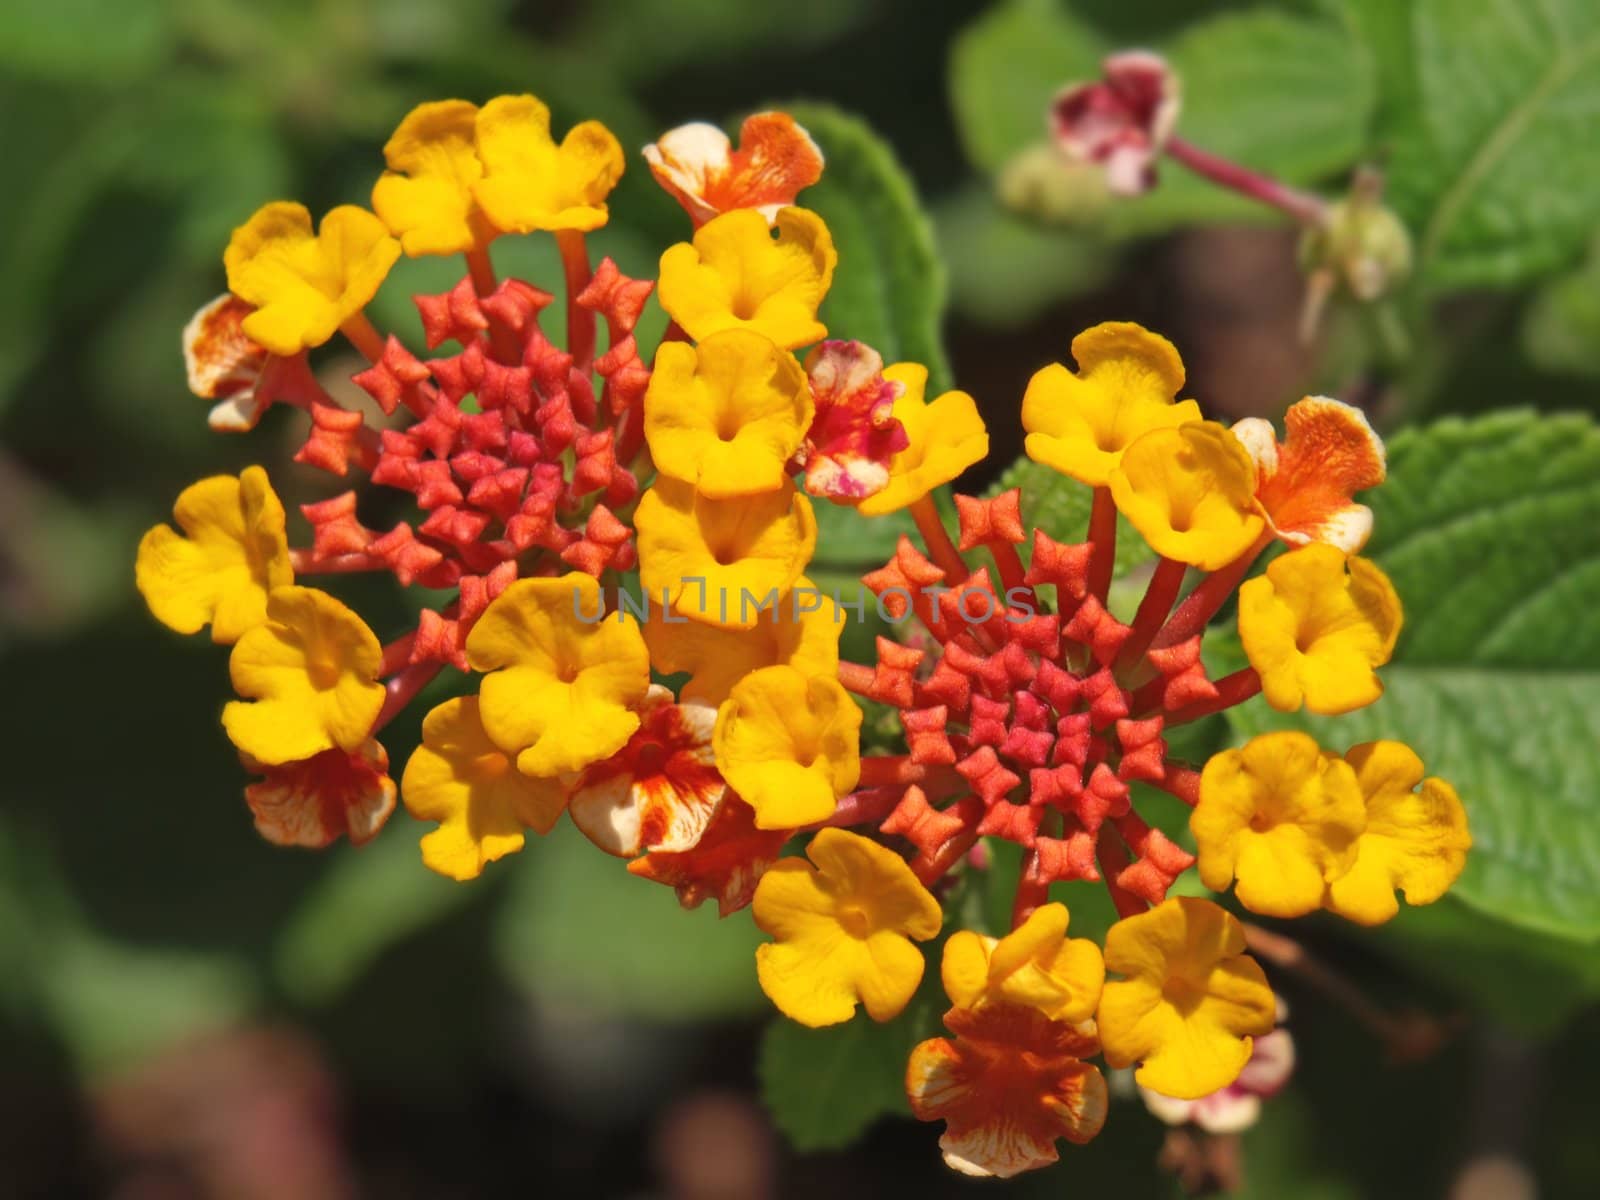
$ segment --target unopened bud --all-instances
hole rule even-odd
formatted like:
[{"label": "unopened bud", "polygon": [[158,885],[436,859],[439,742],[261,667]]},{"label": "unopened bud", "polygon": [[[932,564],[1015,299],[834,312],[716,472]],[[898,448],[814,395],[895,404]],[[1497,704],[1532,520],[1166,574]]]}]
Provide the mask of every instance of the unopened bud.
[{"label": "unopened bud", "polygon": [[1365,302],[1377,300],[1406,279],[1412,267],[1411,237],[1399,218],[1380,202],[1381,179],[1375,171],[1360,172],[1348,198],[1329,204],[1325,223],[1308,230],[1301,242],[1301,263],[1307,273],[1329,272],[1358,299]]},{"label": "unopened bud", "polygon": [[1000,202],[1007,209],[1019,215],[1050,224],[1075,225],[1092,223],[1106,211],[1112,198],[1104,171],[1093,165],[1064,158],[1052,145],[1040,144],[1019,153],[1002,169],[997,186]]}]

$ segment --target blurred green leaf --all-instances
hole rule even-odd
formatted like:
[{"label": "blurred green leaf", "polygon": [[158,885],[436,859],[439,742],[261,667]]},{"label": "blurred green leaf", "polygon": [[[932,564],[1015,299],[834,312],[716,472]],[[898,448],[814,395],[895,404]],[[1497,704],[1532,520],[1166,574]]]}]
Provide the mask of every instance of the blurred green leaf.
[{"label": "blurred green leaf", "polygon": [[983,171],[997,172],[1011,157],[1046,136],[1048,107],[1053,96],[1065,85],[1095,77],[1107,46],[1091,28],[1076,18],[1060,0],[1007,0],[991,8],[958,35],[952,46],[949,75],[950,98],[959,133],[969,158]]},{"label": "blurred green leaf", "polygon": [[1005,210],[985,183],[974,183],[946,199],[934,211],[942,257],[950,268],[952,302],[963,315],[986,326],[1016,325],[1046,306],[1096,288],[1104,282],[1112,263],[1106,245],[1092,236],[1038,224]]},{"label": "blurred green leaf", "polygon": [[888,146],[863,121],[826,105],[798,103],[786,107],[817,141],[827,161],[822,180],[801,198],[826,220],[839,254],[839,264],[820,314],[832,337],[864,341],[880,352],[886,363],[910,361],[924,364],[929,369],[928,400],[949,388],[951,378],[940,329],[946,295],[944,267],[936,251],[932,228],[910,180]]},{"label": "blurred green leaf", "polygon": [[1412,55],[1417,105],[1399,124],[1390,158],[1389,181],[1391,202],[1418,235],[1419,265],[1424,279],[1438,287],[1507,286],[1532,278],[1572,258],[1592,232],[1600,197],[1600,159],[1592,139],[1593,113],[1600,104],[1600,7],[1587,0],[1548,0],[1532,5],[1514,0],[1493,0],[1467,5],[1450,0],[1418,0],[1408,7],[1409,29],[1391,21],[1384,26],[1379,59],[1392,59],[1398,52],[1394,40],[1404,37]]},{"label": "blurred green leaf", "polygon": [[1329,719],[1276,713],[1259,700],[1230,712],[1242,735],[1270,728],[1307,727],[1334,749],[1382,736],[1405,740],[1434,771],[1455,783],[1468,810],[1475,845],[1453,894],[1472,906],[1518,926],[1593,944],[1600,939],[1600,823],[1595,819],[1600,788],[1600,625],[1591,614],[1600,576],[1600,433],[1588,417],[1518,411],[1402,432],[1390,445],[1389,481],[1370,495],[1377,530],[1369,553],[1389,573],[1406,606],[1406,627],[1380,701],[1356,713]]},{"label": "blurred green leaf", "polygon": [[1600,249],[1596,249],[1578,270],[1552,280],[1540,290],[1526,312],[1522,324],[1522,345],[1528,356],[1542,369],[1594,378],[1600,377]]},{"label": "blurred green leaf", "polygon": [[48,3],[14,3],[0,6],[0,68],[27,77],[55,79],[101,86],[147,74],[165,57],[172,42],[175,6],[165,0],[52,0]]},{"label": "blurred green leaf", "polygon": [[815,499],[811,502],[818,524],[816,564],[832,568],[876,569],[894,555],[899,538],[904,535],[916,538],[916,525],[906,509],[878,517],[864,516],[852,507]]},{"label": "blurred green leaf", "polygon": [[[1372,59],[1347,26],[1334,21],[1259,8],[1217,16],[1187,27],[1163,49],[1181,78],[1183,105],[1178,131],[1195,144],[1296,184],[1312,183],[1352,165],[1363,153],[1376,92]],[[982,17],[956,41],[951,67],[952,100],[967,153],[980,168],[992,173],[1045,137],[1049,100],[1063,85],[1097,78],[1105,44],[1052,0],[1011,0]],[[1169,164],[1163,165],[1160,186],[1144,196],[1111,204],[1101,220],[1107,233],[1141,236],[1204,221],[1272,220],[1275,214]]]},{"label": "blurred green leaf", "polygon": [[[1377,95],[1372,57],[1344,26],[1328,21],[1258,9],[1220,16],[1191,27],[1165,48],[1181,81],[1183,101],[1177,132],[1200,147],[1299,186],[1335,176],[1358,161],[1367,147],[1368,125]],[[1271,210],[1226,191],[1170,162],[1162,165],[1160,185],[1143,196],[1115,205],[1110,211],[1111,228],[1122,234],[1148,234],[1191,223],[1278,219]]]},{"label": "blurred green leaf", "polygon": [[363,848],[343,844],[324,857],[324,869],[278,936],[273,964],[280,988],[301,1004],[324,1004],[349,986],[387,949],[472,902],[494,883],[489,879],[464,884],[438,875],[422,866],[418,839],[433,826],[413,821],[399,810],[379,838]]},{"label": "blurred green leaf", "polygon": [[918,989],[904,1010],[889,1022],[876,1023],[861,1009],[848,1022],[815,1030],[779,1016],[764,1031],[756,1066],[764,1101],[775,1122],[796,1149],[803,1152],[836,1149],[852,1142],[881,1116],[910,1114],[903,1085],[909,1053],[920,1041],[943,1033],[939,1018],[948,1006],[940,978],[943,937],[922,947],[926,966]]},{"label": "blurred green leaf", "polygon": [[761,997],[755,978],[754,949],[760,938],[746,911],[719,920],[714,903],[684,912],[671,888],[629,874],[624,862],[597,849],[566,821],[546,838],[530,838],[526,851],[488,869],[513,874],[508,894],[496,917],[495,944],[502,971],[525,990],[551,1004],[587,1007],[602,1013],[674,1021],[728,1016],[758,1010]]},{"label": "blurred green leaf", "polygon": [[898,1022],[880,1026],[860,1011],[850,1022],[814,1030],[782,1017],[769,1024],[762,1039],[757,1066],[764,1101],[775,1122],[797,1151],[806,1152],[841,1148],[855,1140],[875,1119],[907,1112],[903,1081],[907,1056],[912,1046]]}]

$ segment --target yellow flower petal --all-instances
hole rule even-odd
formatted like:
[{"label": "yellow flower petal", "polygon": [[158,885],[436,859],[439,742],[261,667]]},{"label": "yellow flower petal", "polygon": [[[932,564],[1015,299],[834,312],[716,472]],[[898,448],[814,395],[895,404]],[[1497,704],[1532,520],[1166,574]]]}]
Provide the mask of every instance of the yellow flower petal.
[{"label": "yellow flower petal", "polygon": [[1070,350],[1080,370],[1075,374],[1059,363],[1046,366],[1031,378],[1024,396],[1021,418],[1026,431],[1025,448],[1029,457],[1091,486],[1107,485],[1125,450],[1140,437],[1155,429],[1170,428],[1201,419],[1198,405],[1192,400],[1172,401],[1184,382],[1183,362],[1170,342],[1134,323],[1105,322],[1077,335]]},{"label": "yellow flower petal", "polygon": [[1108,478],[1118,508],[1160,555],[1206,570],[1216,570],[1241,556],[1260,536],[1266,524],[1254,501],[1255,468],[1247,452],[1229,430],[1216,422],[1194,422],[1147,432],[1126,448]]},{"label": "yellow flower petal", "polygon": [[832,815],[838,798],[855,787],[860,775],[859,738],[862,712],[836,679],[820,676],[807,677],[788,665],[759,669],[741,681],[720,708],[713,740],[717,765],[730,786],[755,809],[757,829],[797,828]]},{"label": "yellow flower petal", "polygon": [[1079,1023],[1094,1016],[1104,980],[1104,968],[1100,948],[1087,939],[1067,939],[1068,913],[1064,904],[1052,903],[1037,908],[1024,923],[1003,938],[996,939],[961,930],[947,941],[941,972],[946,993],[957,1007],[974,1008],[997,1003],[1032,1007],[1051,1019]]},{"label": "yellow flower petal", "polygon": [[244,334],[274,354],[287,356],[322,344],[373,298],[402,249],[375,214],[354,205],[339,206],[328,212],[314,235],[309,211],[297,203],[275,202],[263,206],[243,225],[235,229],[223,257],[230,291],[257,308],[242,320]]},{"label": "yellow flower petal", "polygon": [[516,770],[512,760],[491,741],[483,728],[477,696],[452,698],[429,712],[422,725],[422,741],[407,763],[401,782],[404,805],[415,819],[438,822],[440,827],[420,839],[423,864],[442,875],[462,881],[479,877],[485,865],[524,848],[526,826],[543,835],[553,827],[567,804],[564,788],[558,780],[527,776]]},{"label": "yellow flower petal", "polygon": [[702,494],[717,500],[781,489],[788,477],[788,463],[804,442],[814,414],[812,398],[801,365],[766,336],[747,329],[731,328],[704,338],[696,348],[679,342],[664,343],[658,351],[644,401],[644,431],[654,461],[661,474],[692,485]]},{"label": "yellow flower petal", "polygon": [[607,198],[624,171],[624,159],[617,140],[601,122],[587,121],[573,127],[558,146],[551,138],[549,107],[531,95],[497,97],[485,104],[476,117],[476,148],[484,175],[472,188],[475,199],[494,227],[503,232],[528,233],[536,230],[589,232],[604,225],[608,219]]},{"label": "yellow flower petal", "polygon": [[1438,900],[1461,874],[1471,842],[1465,810],[1453,786],[1436,777],[1425,778],[1422,760],[1408,747],[1392,740],[1354,746],[1344,757],[1354,769],[1366,805],[1366,828],[1357,842],[1355,862],[1347,873],[1332,881],[1327,907],[1360,924],[1375,925],[1391,919],[1399,909],[1393,892],[1399,887],[1410,905],[1423,905]]},{"label": "yellow flower petal", "polygon": [[262,467],[247,467],[239,477],[217,476],[200,481],[180,493],[173,510],[183,536],[166,525],[155,526],[141,539],[136,562],[136,584],[155,618],[180,633],[192,634],[210,622],[214,643],[229,644],[266,620],[268,592],[294,582],[285,531],[285,512]]},{"label": "yellow flower petal", "polygon": [[928,372],[921,364],[897,363],[883,370],[883,379],[903,385],[901,395],[895,400],[892,415],[904,427],[910,443],[890,460],[888,485],[857,504],[858,511],[867,516],[883,515],[906,507],[986,457],[989,445],[987,431],[973,398],[963,391],[946,392],[929,404],[924,401]]},{"label": "yellow flower petal", "polygon": [[940,906],[898,855],[871,840],[835,828],[821,830],[806,849],[810,862],[797,858],[782,859],[767,871],[756,888],[752,911],[757,926],[777,940],[757,949],[757,973],[762,988],[780,1010],[798,1022],[815,1027],[849,1020],[860,1001],[874,1020],[887,1021],[900,1012],[917,989],[924,967],[922,955],[912,941],[936,937],[943,921]]},{"label": "yellow flower petal", "polygon": [[479,209],[472,190],[483,174],[474,139],[478,107],[464,99],[421,103],[407,114],[383,148],[388,169],[379,179],[372,192],[372,207],[410,256],[462,253],[491,240],[495,232]]},{"label": "yellow flower petal", "polygon": [[1322,751],[1310,735],[1292,730],[1258,735],[1240,748],[1215,754],[1202,771],[1199,800],[1189,822],[1197,843],[1201,880],[1214,891],[1223,891],[1237,878],[1237,898],[1252,911],[1275,917],[1302,916],[1321,907],[1329,882],[1346,871],[1354,860],[1356,841],[1367,821],[1354,770],[1336,756]]},{"label": "yellow flower petal", "polygon": [[480,688],[480,716],[491,741],[516,758],[517,769],[528,775],[549,776],[577,770],[617,752],[640,725],[635,709],[644,699],[649,686],[648,654],[636,620],[624,611],[600,617],[604,604],[598,582],[586,573],[574,572],[558,577],[519,580],[494,599],[474,626],[465,644],[468,661],[475,670],[486,673]]},{"label": "yellow flower petal", "polygon": [[696,231],[692,242],[670,246],[660,260],[659,299],[670,316],[693,338],[701,341],[722,330],[745,327],[765,335],[786,350],[808,345],[826,336],[827,328],[816,320],[817,311],[830,285],[837,257],[827,226],[817,214],[797,207],[779,210],[772,229],[760,211],[742,208],[715,218]]},{"label": "yellow flower petal", "polygon": [[1267,702],[1281,711],[1295,711],[1302,707],[1321,714],[1342,714],[1375,701],[1384,689],[1374,669],[1389,661],[1402,625],[1400,600],[1386,575],[1368,559],[1348,558],[1332,546],[1314,543],[1275,558],[1264,575],[1246,582],[1240,589],[1238,627],[1250,664],[1260,673]]},{"label": "yellow flower petal", "polygon": [[1127,977],[1105,983],[1097,1019],[1106,1062],[1116,1068],[1142,1063],[1136,1074],[1137,1083],[1174,1098],[1195,1099],[1224,1087],[1236,1079],[1250,1057],[1253,1036],[1262,1036],[1274,1027],[1276,1004],[1261,967],[1244,952],[1244,931],[1238,920],[1210,901],[1177,896],[1146,912],[1117,922],[1106,935],[1105,967]]},{"label": "yellow flower petal", "polygon": [[669,619],[655,603],[642,627],[653,665],[664,674],[687,672],[692,676],[679,691],[683,700],[720,705],[743,677],[765,666],[788,665],[807,675],[835,676],[839,661],[838,644],[845,623],[842,608],[804,576],[799,577],[793,590],[748,630],[727,629],[681,618]]},{"label": "yellow flower petal", "polygon": [[248,700],[228,702],[223,713],[224,729],[240,751],[266,765],[278,765],[304,759],[335,747],[352,753],[363,745],[382,706],[386,690],[376,682],[383,654],[377,638],[358,615],[330,595],[313,588],[292,586],[274,589],[267,602],[267,622],[243,633],[230,655],[229,669],[235,691]]},{"label": "yellow flower petal", "polygon": [[737,499],[715,500],[698,493],[691,485],[660,477],[642,497],[635,514],[642,586],[653,603],[664,603],[682,618],[745,630],[768,618],[762,608],[791,590],[815,550],[816,524],[810,502],[787,480],[779,490]]}]

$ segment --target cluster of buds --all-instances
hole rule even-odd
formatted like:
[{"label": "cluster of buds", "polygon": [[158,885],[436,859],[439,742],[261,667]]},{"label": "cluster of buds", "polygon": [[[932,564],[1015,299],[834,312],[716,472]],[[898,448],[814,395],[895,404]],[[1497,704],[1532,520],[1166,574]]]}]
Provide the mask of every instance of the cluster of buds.
[{"label": "cluster of buds", "polygon": [[[290,548],[285,509],[261,467],[199,481],[139,546],[137,581],[158,620],[233,646],[223,727],[259,781],[244,791],[259,830],[274,843],[317,847],[375,836],[399,801],[423,823],[422,862],[466,881],[567,816],[593,843],[692,906],[715,898],[724,917],[747,907],[770,940],[755,955],[759,984],[784,1015],[810,1026],[899,1015],[922,980],[924,943],[944,933],[946,883],[986,867],[983,838],[1015,842],[1025,855],[1008,930],[951,932],[942,946],[948,1032],[912,1052],[905,1083],[916,1114],[947,1123],[941,1146],[957,1170],[1006,1176],[1056,1160],[1058,1139],[1089,1140],[1107,1115],[1100,1056],[1158,1096],[1193,1101],[1235,1085],[1274,1022],[1274,998],[1238,919],[1211,900],[1167,894],[1187,869],[1249,910],[1286,918],[1324,907],[1366,924],[1439,897],[1461,871],[1469,840],[1459,798],[1397,742],[1368,743],[1335,756],[1303,734],[1269,734],[1195,765],[1168,754],[1168,730],[1261,695],[1276,708],[1338,714],[1374,701],[1400,626],[1399,599],[1379,568],[1358,556],[1372,517],[1352,496],[1384,478],[1383,448],[1356,409],[1318,398],[1291,407],[1284,441],[1267,422],[1204,422],[1171,344],[1133,324],[1101,324],[1073,341],[1076,371],[1055,363],[1036,374],[1021,405],[1029,455],[1093,490],[1086,531],[1029,529],[1027,496],[958,497],[954,540],[933,497],[989,452],[977,404],[959,390],[927,398],[928,370],[833,336],[818,317],[839,260],[825,220],[793,202],[823,169],[811,137],[781,112],[751,117],[736,148],[709,125],[678,128],[644,151],[654,175],[692,218],[693,236],[662,253],[657,281],[632,280],[586,251],[624,162],[613,136],[592,121],[553,141],[546,108],[530,96],[421,105],[395,131],[369,210],[341,206],[314,229],[303,207],[270,203],[236,231],[225,256],[230,294],[200,311],[184,338],[193,381],[219,429],[250,429],[272,405],[303,409],[310,427],[297,461],[412,497],[418,516],[382,532],[361,520],[356,490],[302,505],[312,544]],[[879,640],[872,665],[839,660],[844,611],[805,577],[818,540],[813,500],[876,516],[906,509],[920,534],[864,580],[903,635]],[[446,294],[417,298],[430,359],[375,330],[363,310],[400,254],[464,254],[467,276]],[[347,605],[304,578],[377,571],[448,597],[386,643]],[[498,236],[549,231],[564,263],[565,338],[559,345],[540,326],[553,293],[495,275],[489,247]],[[1143,600],[1125,622],[1108,607],[1120,512],[1159,556]],[[339,332],[369,361],[354,377],[383,419],[341,406],[321,385],[306,356]],[[463,684],[429,712],[397,787],[379,733],[446,669]],[[1066,936],[1070,914],[1051,888],[1102,882],[1122,916],[1103,945]],[[1205,628],[1235,593],[1247,667],[1213,680],[1200,654]],[[1193,853],[1138,813],[1140,788],[1160,788],[1192,806]],[[863,755],[859,696],[898,711],[904,752]],[[672,321],[654,354],[641,354],[634,331],[652,289]],[[1277,541],[1289,548],[1247,582],[1253,563]]]}]

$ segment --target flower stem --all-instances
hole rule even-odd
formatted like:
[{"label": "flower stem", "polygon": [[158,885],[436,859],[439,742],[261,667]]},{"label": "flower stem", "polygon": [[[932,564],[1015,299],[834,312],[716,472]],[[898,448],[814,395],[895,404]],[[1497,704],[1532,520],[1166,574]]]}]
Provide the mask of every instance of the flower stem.
[{"label": "flower stem", "polygon": [[1180,561],[1162,557],[1153,573],[1132,625],[1130,635],[1120,654],[1118,665],[1125,668],[1137,663],[1151,644],[1168,616],[1182,586],[1188,566]]},{"label": "flower stem", "polygon": [[1327,221],[1328,206],[1319,196],[1287,186],[1279,181],[1199,148],[1175,135],[1166,142],[1166,152],[1191,171],[1225,188],[1280,210],[1302,225],[1319,227]]},{"label": "flower stem", "polygon": [[1117,532],[1117,512],[1110,488],[1100,485],[1094,489],[1088,534],[1088,539],[1092,546],[1088,580],[1088,592],[1104,604],[1108,596],[1110,583],[1114,572]]},{"label": "flower stem", "polygon": [[594,312],[579,305],[576,299],[589,284],[592,274],[585,237],[581,231],[561,230],[554,234],[561,255],[565,276],[567,316],[567,351],[572,355],[576,369],[587,374],[591,367],[596,343],[596,316]]},{"label": "flower stem", "polygon": [[1119,917],[1126,918],[1144,913],[1149,907],[1145,900],[1127,891],[1116,883],[1116,877],[1131,864],[1126,849],[1118,839],[1103,828],[1097,841],[1096,851],[1103,879]]},{"label": "flower stem", "polygon": [[348,318],[340,327],[340,331],[363,356],[370,362],[376,363],[382,358],[385,341],[364,311],[360,311]]},{"label": "flower stem", "polygon": [[487,245],[478,244],[467,250],[465,256],[468,269],[475,290],[480,298],[490,296],[498,286],[494,269]]},{"label": "flower stem", "polygon": [[426,661],[411,665],[389,679],[386,685],[386,698],[369,735],[374,736],[408,705],[416,696],[442,669],[443,663],[438,661]]},{"label": "flower stem", "polygon": [[1165,718],[1164,727],[1171,728],[1223,711],[1255,696],[1262,689],[1259,673],[1253,667],[1245,667],[1216,682],[1217,695],[1210,699],[1196,702],[1170,714]]},{"label": "flower stem", "polygon": [[949,536],[940,517],[931,493],[924,495],[910,505],[910,511],[931,559],[945,574],[945,583],[953,587],[969,575],[966,565]]},{"label": "flower stem", "polygon": [[1263,534],[1254,545],[1232,562],[1210,575],[1190,592],[1155,638],[1153,645],[1163,648],[1178,644],[1199,633],[1233,593],[1259,555],[1271,541],[1273,535],[1269,532]]},{"label": "flower stem", "polygon": [[319,559],[311,548],[296,548],[290,550],[291,566],[297,576],[315,574],[335,574],[356,573],[386,569],[386,564],[363,552],[352,552]]}]

